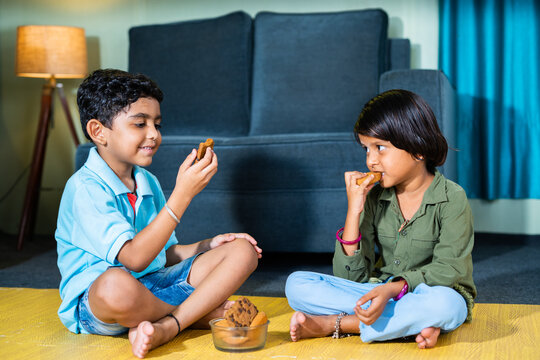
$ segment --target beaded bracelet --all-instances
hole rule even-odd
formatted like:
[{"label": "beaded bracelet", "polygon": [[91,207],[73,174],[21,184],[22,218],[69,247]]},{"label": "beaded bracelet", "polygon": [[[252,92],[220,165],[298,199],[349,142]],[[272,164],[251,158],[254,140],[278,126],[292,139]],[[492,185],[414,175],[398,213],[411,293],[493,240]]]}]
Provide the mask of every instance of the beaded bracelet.
[{"label": "beaded bracelet", "polygon": [[358,243],[361,239],[361,232],[356,240],[350,241],[346,241],[341,238],[341,236],[344,230],[344,227],[343,227],[339,229],[336,234],[336,239],[341,243],[345,245],[353,245]]},{"label": "beaded bracelet", "polygon": [[397,296],[393,298],[394,301],[398,301],[399,300],[407,293],[408,289],[408,284],[405,280],[405,283],[400,292]]}]

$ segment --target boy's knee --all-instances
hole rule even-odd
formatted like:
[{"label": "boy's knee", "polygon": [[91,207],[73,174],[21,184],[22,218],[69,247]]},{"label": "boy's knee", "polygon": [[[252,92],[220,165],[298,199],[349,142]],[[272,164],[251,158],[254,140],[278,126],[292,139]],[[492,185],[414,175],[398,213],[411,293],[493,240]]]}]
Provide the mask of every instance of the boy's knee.
[{"label": "boy's knee", "polygon": [[233,248],[227,253],[231,256],[234,256],[239,263],[244,264],[250,267],[254,271],[258,264],[258,256],[253,246],[249,241],[245,239],[239,238],[228,244]]},{"label": "boy's knee", "polygon": [[91,287],[91,293],[95,299],[108,308],[118,313],[123,312],[128,312],[135,305],[135,296],[132,284],[134,280],[131,275],[121,268],[110,268],[97,279]]}]

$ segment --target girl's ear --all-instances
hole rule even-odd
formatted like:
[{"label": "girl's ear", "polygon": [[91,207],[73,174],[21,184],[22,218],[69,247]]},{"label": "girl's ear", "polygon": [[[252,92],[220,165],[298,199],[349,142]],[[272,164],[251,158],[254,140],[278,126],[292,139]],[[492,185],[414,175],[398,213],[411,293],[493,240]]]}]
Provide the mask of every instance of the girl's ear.
[{"label": "girl's ear", "polygon": [[104,146],[108,145],[107,144],[107,140],[104,131],[104,127],[105,127],[99,120],[95,119],[92,119],[87,122],[86,128],[87,132],[92,140],[96,145],[98,144]]}]

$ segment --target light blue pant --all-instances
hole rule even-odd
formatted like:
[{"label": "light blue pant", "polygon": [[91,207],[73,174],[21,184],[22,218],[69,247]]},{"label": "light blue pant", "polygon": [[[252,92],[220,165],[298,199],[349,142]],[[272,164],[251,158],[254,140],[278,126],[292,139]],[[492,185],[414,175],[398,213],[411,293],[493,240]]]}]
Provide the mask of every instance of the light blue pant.
[{"label": "light blue pant", "polygon": [[[451,331],[457,328],[465,321],[467,314],[467,308],[466,303],[462,296],[453,289],[442,286],[429,286],[421,284],[411,292],[402,297],[399,301],[390,300],[379,318],[370,326],[360,323],[360,338],[365,342],[389,340],[419,334],[422,329],[429,327],[439,327],[443,331]],[[359,298],[381,284],[359,283],[329,275],[312,272],[300,271],[292,273],[288,278],[286,285],[286,294],[289,304],[294,310],[313,315],[328,315],[343,312],[354,315],[354,308]],[[362,308],[367,308],[371,302],[367,302]]]}]

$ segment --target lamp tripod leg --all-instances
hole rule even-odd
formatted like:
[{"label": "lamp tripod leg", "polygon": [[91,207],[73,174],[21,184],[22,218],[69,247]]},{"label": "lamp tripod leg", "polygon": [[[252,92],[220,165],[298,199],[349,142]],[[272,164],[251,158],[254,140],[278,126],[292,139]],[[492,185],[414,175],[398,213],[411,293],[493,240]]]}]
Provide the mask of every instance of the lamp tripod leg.
[{"label": "lamp tripod leg", "polygon": [[78,147],[80,143],[76,132],[67,101],[65,95],[63,88],[63,84],[59,83],[57,83],[56,87],[58,91],[58,93],[66,118],[72,136],[76,147]]},{"label": "lamp tripod leg", "polygon": [[48,83],[43,85],[41,100],[41,107],[37,133],[34,148],[30,174],[25,196],[23,207],[23,211],[20,222],[17,244],[17,249],[21,250],[24,242],[27,236],[32,235],[33,231],[33,226],[37,209],[40,188],[48,133],[51,116],[52,97],[55,87]]}]

